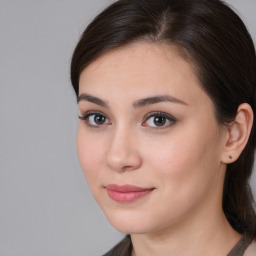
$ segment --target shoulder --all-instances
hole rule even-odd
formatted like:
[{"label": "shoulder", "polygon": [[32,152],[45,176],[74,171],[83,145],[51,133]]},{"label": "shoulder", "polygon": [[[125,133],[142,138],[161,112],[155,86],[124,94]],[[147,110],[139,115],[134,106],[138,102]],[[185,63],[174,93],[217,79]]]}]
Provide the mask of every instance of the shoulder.
[{"label": "shoulder", "polygon": [[254,240],[250,243],[245,251],[244,256],[256,256],[256,239]]}]

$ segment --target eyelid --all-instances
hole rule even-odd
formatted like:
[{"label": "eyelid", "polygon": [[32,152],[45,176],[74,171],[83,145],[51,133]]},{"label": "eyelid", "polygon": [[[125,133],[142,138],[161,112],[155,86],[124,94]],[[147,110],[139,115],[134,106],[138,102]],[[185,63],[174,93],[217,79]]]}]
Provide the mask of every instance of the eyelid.
[{"label": "eyelid", "polygon": [[[111,124],[107,115],[100,111],[96,111],[92,110],[93,111],[88,111],[86,112],[82,115],[80,116],[79,114],[79,119],[85,122],[86,125],[93,128],[99,128],[105,125],[107,125]],[[99,125],[94,125],[89,123],[88,120],[90,116],[92,116],[93,115],[101,115],[105,117],[109,122],[105,124]]]},{"label": "eyelid", "polygon": [[91,115],[96,114],[103,115],[104,116],[108,119],[107,115],[100,111],[96,111],[92,110],[93,111],[87,111],[83,114],[79,115],[79,119],[81,120],[85,120]]},{"label": "eyelid", "polygon": [[[156,129],[163,129],[168,127],[172,124],[176,122],[176,118],[175,118],[171,115],[161,111],[153,111],[146,114],[143,119],[142,126],[147,126]],[[79,119],[85,122],[87,126],[95,128],[99,128],[105,125],[107,125],[111,124],[111,122],[107,115],[100,111],[90,110],[92,111],[87,111],[82,115],[79,116]],[[160,126],[159,127],[155,126],[153,127],[149,125],[145,125],[146,120],[147,121],[154,116],[160,116],[166,118],[171,124]],[[98,125],[100,124],[96,125],[90,124],[88,121],[89,117],[93,115],[101,115],[105,117],[108,122],[104,124]]]},{"label": "eyelid", "polygon": [[[142,124],[142,126],[147,126],[143,124],[151,118],[151,117],[158,116],[164,117],[169,121],[172,123],[175,123],[177,121],[176,118],[175,118],[171,115],[164,112],[158,111],[154,111],[149,113],[144,116],[144,120]],[[170,126],[170,125],[171,124],[167,125],[156,127],[158,126],[153,127],[149,126],[149,127],[157,129],[162,129],[166,128]]]},{"label": "eyelid", "polygon": [[154,111],[150,112],[144,116],[144,118],[145,120],[153,116],[156,116],[157,115],[165,117],[171,120],[176,121],[176,119],[171,115],[161,111]]}]

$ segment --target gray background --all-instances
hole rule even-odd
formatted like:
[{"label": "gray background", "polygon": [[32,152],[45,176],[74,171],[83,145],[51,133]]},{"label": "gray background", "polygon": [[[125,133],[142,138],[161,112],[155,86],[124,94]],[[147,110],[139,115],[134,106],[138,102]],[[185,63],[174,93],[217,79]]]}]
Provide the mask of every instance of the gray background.
[{"label": "gray background", "polygon": [[[110,226],[91,196],[77,159],[76,152],[76,134],[78,113],[74,93],[71,88],[69,76],[69,66],[72,52],[81,33],[90,20],[111,1],[105,0],[44,0],[0,0],[0,142],[0,256],[85,256],[100,255],[105,252],[123,236]],[[238,10],[256,42],[256,20],[255,16],[256,0],[228,0]],[[254,178],[252,183],[255,191],[256,183]]]}]

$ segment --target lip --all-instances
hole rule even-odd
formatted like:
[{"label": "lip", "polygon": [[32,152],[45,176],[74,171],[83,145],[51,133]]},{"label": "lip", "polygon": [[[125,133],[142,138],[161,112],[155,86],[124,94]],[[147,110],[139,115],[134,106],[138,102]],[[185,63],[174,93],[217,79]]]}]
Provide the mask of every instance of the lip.
[{"label": "lip", "polygon": [[121,203],[127,203],[132,202],[147,195],[155,189],[153,188],[146,188],[130,185],[122,185],[110,184],[106,186],[107,193],[110,198],[115,201]]}]

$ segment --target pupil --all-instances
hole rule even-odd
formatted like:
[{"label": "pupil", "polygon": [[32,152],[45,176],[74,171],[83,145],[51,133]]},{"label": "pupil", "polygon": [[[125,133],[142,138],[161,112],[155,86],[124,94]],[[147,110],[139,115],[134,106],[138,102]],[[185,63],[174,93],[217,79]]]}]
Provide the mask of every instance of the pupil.
[{"label": "pupil", "polygon": [[154,124],[157,126],[161,126],[165,124],[166,122],[166,118],[165,117],[157,116],[154,118]]},{"label": "pupil", "polygon": [[94,118],[95,123],[99,124],[103,124],[105,122],[106,118],[104,116],[100,115],[96,115]]}]

